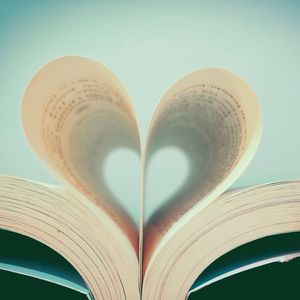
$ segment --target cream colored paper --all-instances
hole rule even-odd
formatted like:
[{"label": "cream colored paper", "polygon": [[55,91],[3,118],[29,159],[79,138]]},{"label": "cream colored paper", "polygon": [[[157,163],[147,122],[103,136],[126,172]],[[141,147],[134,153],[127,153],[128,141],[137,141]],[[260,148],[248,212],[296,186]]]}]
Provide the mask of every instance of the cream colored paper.
[{"label": "cream colored paper", "polygon": [[[146,221],[145,244],[145,251],[150,252],[155,248],[168,231],[167,239],[173,236],[178,228],[187,222],[194,215],[214,200],[232,184],[243,171],[251,160],[259,143],[262,127],[261,113],[255,94],[245,82],[236,75],[221,69],[207,69],[190,74],[173,85],[165,94],[155,111],[151,123],[146,147],[145,162],[145,183],[147,187],[147,168],[153,156],[165,147],[176,147],[186,155],[189,168],[188,175],[181,189],[163,202],[157,210],[151,212],[147,211],[151,205],[152,198],[148,197],[146,188],[145,210],[146,215],[151,217]],[[145,254],[149,257],[150,253]]]},{"label": "cream colored paper", "polygon": [[109,189],[104,177],[104,165],[106,157],[113,151],[120,148],[128,148],[140,154],[139,136],[134,113],[126,92],[114,75],[103,66],[89,59],[78,57],[64,57],[49,63],[36,74],[27,87],[23,102],[22,111],[23,124],[27,138],[35,151],[46,164],[74,194],[84,196],[102,209],[127,235],[137,250],[137,231],[131,219],[129,208],[125,209],[124,199],[116,199],[113,193]]}]

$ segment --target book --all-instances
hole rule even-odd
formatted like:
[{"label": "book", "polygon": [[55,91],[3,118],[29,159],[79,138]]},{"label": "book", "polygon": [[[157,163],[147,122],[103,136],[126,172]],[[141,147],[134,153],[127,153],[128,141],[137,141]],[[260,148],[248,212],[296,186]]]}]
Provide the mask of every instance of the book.
[{"label": "book", "polygon": [[[64,278],[64,284],[87,294],[88,299],[186,299],[194,290],[242,271],[270,263],[288,261],[300,256],[296,243],[291,249],[284,244],[264,257],[248,257],[245,263],[204,279],[206,270],[231,251],[268,237],[273,237],[300,232],[300,180],[292,180],[230,190],[230,186],[242,173],[250,162],[259,144],[262,130],[262,115],[256,95],[244,80],[229,71],[214,68],[197,71],[176,82],[164,95],[153,113],[145,146],[141,147],[140,135],[133,106],[125,89],[113,73],[101,64],[87,58],[71,56],[57,59],[44,66],[31,80],[25,92],[22,104],[22,122],[27,139],[36,154],[44,165],[62,184],[58,187],[4,175],[0,176],[0,228],[29,237],[46,245],[67,260],[81,276],[74,281]],[[118,197],[107,181],[105,167],[108,157],[118,149],[125,149],[140,156],[141,181],[139,203]],[[148,177],[151,164],[159,152],[166,149],[179,151],[186,159],[186,171],[182,181],[166,198],[157,200],[148,196]],[[5,269],[55,282],[60,280],[49,270],[36,268],[32,276],[32,267],[15,264],[2,261],[1,269]],[[140,208],[137,223],[132,215],[133,206]],[[177,160],[170,167],[170,174],[175,173]]]}]

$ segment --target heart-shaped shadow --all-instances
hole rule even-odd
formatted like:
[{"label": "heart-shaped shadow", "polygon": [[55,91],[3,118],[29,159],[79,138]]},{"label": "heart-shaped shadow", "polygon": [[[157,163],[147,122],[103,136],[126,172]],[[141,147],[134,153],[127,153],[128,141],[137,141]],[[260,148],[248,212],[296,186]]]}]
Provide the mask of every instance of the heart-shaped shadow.
[{"label": "heart-shaped shadow", "polygon": [[180,148],[172,147],[162,147],[152,156],[150,161],[148,162],[147,179],[145,183],[145,198],[150,200],[145,208],[145,224],[154,212],[159,210],[164,202],[168,199],[174,198],[185,185],[188,177],[190,166],[186,155]]},{"label": "heart-shaped shadow", "polygon": [[139,206],[140,198],[140,181],[141,177],[140,170],[140,157],[137,152],[129,148],[118,148],[107,155],[102,173],[107,186],[106,200],[113,198],[121,204],[135,222],[137,226],[139,225],[140,215],[140,210]]}]

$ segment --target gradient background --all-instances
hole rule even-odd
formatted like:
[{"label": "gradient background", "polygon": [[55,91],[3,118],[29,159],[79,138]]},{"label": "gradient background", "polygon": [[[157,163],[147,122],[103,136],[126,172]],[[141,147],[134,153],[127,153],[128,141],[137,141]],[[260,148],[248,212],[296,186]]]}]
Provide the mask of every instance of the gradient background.
[{"label": "gradient background", "polygon": [[[47,172],[33,153],[25,139],[21,126],[20,105],[25,88],[35,72],[49,61],[64,55],[80,55],[94,59],[104,64],[116,74],[128,91],[135,106],[143,141],[146,134],[152,111],[167,88],[180,78],[195,70],[208,67],[222,67],[238,74],[247,81],[257,94],[262,107],[264,123],[262,141],[254,160],[235,186],[263,183],[300,177],[300,123],[299,119],[300,101],[300,1],[182,1],[113,1],[32,1],[0,0],[0,173],[13,175],[55,184],[55,179]],[[169,172],[170,182],[178,180]],[[131,188],[128,184],[124,184],[123,191]]]},{"label": "gradient background", "polygon": [[[147,129],[153,109],[167,88],[180,78],[198,69],[209,67],[222,67],[238,74],[247,81],[257,94],[262,107],[264,123],[262,142],[252,163],[234,186],[242,186],[300,177],[300,122],[299,118],[300,102],[300,1],[147,1],[105,1],[88,0],[84,1],[54,0],[49,1],[0,0],[0,173],[23,177],[50,183],[56,183],[55,179],[45,170],[30,148],[23,134],[20,115],[20,104],[26,85],[36,71],[49,61],[64,55],[80,55],[94,59],[104,64],[117,75],[128,91],[135,106],[143,140],[145,140]],[[130,195],[132,186],[122,180],[122,175],[117,181],[121,191]],[[179,180],[174,172],[167,171],[158,180],[168,175],[169,185]],[[271,288],[281,287],[282,281],[273,281]],[[234,282],[232,290],[239,286],[240,282]],[[261,282],[269,275],[263,275],[258,278]],[[179,168],[184,168],[184,164],[178,163]],[[248,291],[256,290],[250,285]],[[282,291],[290,291],[288,286]],[[251,284],[257,285],[254,281],[250,279]],[[278,295],[277,290],[271,296]]]}]

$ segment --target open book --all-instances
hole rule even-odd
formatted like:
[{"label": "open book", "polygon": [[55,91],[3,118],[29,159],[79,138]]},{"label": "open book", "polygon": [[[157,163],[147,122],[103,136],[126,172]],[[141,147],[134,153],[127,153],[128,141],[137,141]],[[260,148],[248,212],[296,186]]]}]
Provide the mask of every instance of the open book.
[{"label": "open book", "polygon": [[[259,143],[262,127],[261,113],[255,94],[243,80],[236,75],[221,69],[206,69],[195,72],[178,81],[166,92],[153,114],[145,147],[141,149],[139,132],[133,108],[126,91],[118,80],[107,68],[89,59],[78,57],[64,57],[49,63],[36,74],[27,87],[22,104],[22,120],[27,139],[42,162],[61,182],[62,187],[56,187],[7,176],[0,176],[0,227],[32,238],[47,245],[63,256],[78,272],[87,288],[87,297],[97,299],[185,299],[194,290],[237,272],[275,261],[284,261],[299,256],[299,251],[285,251],[257,260],[204,281],[201,275],[212,263],[233,249],[265,237],[300,231],[300,181],[289,181],[227,191],[230,186],[245,169],[251,160]],[[158,202],[147,196],[147,176],[151,163],[159,151],[170,148],[177,149],[187,158],[187,173],[182,183],[172,194]],[[141,174],[140,203],[134,203],[116,196],[105,176],[104,168],[108,155],[119,149],[127,149],[140,156]],[[139,224],[133,220],[132,211],[140,206]],[[43,277],[41,270],[36,270],[36,277]],[[23,265],[17,271],[25,273]],[[1,269],[10,268],[2,263]]]}]

